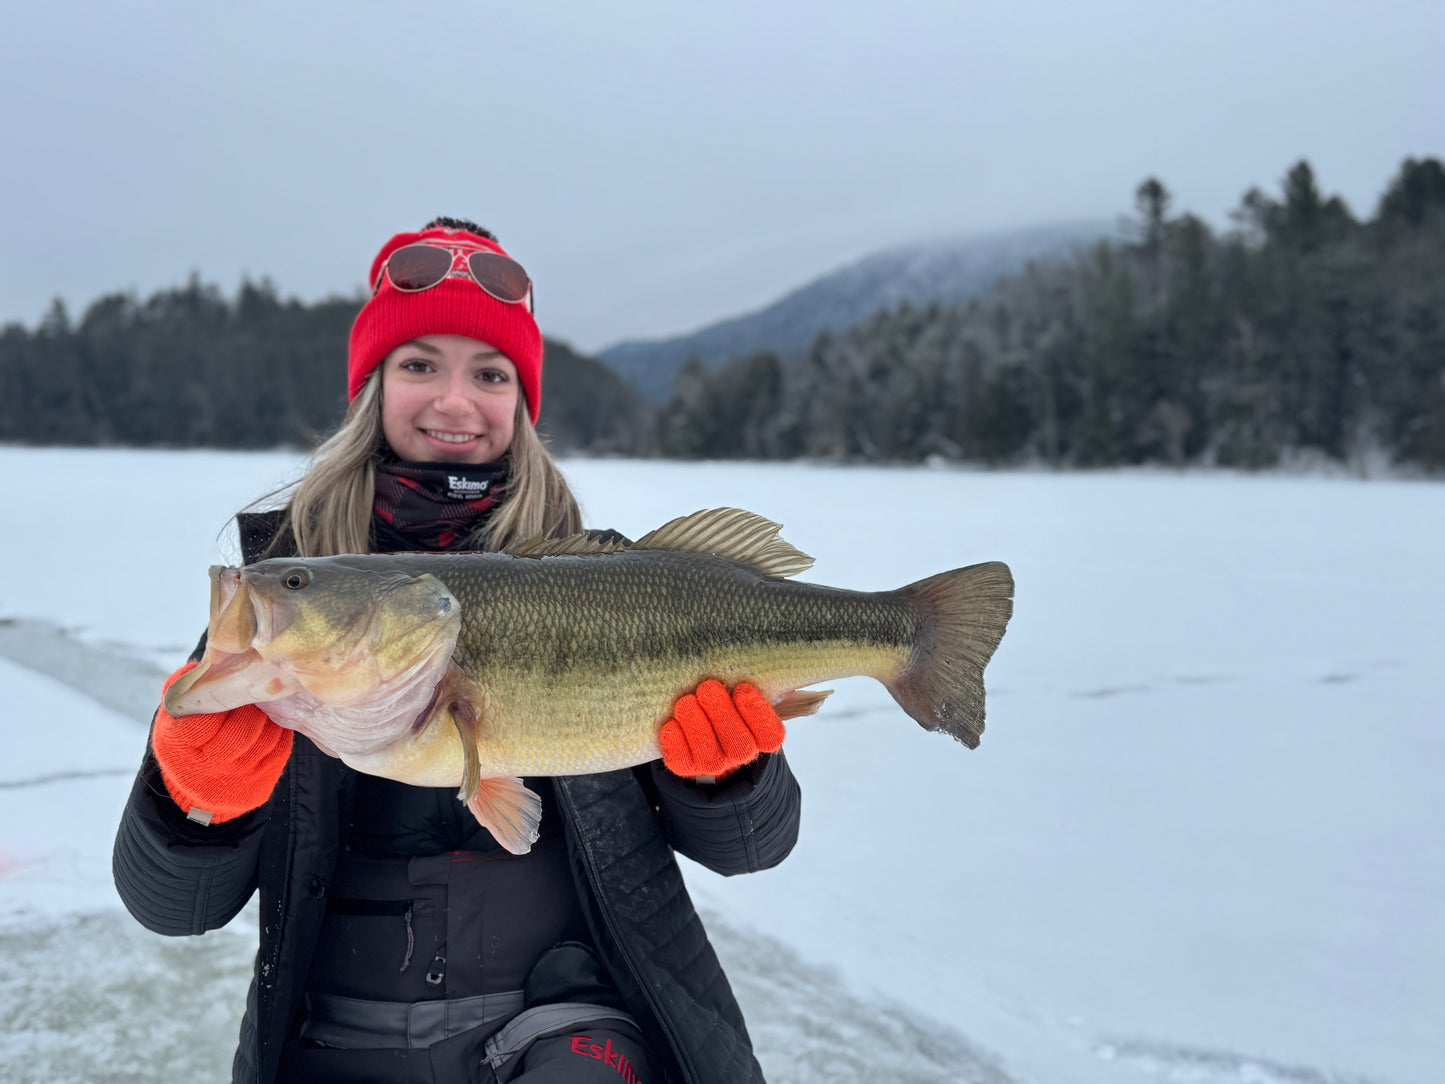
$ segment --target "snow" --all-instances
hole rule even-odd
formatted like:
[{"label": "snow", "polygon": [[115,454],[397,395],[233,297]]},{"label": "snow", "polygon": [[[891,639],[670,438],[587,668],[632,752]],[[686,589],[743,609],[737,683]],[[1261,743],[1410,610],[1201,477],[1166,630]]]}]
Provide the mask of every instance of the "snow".
[{"label": "snow", "polygon": [[[17,917],[43,917],[120,906],[110,879],[108,854],[94,846],[90,836],[103,835],[119,815],[138,763],[136,736],[145,734],[134,724],[99,707],[80,694],[0,658],[0,682],[8,719],[5,764],[0,779],[0,871],[4,878],[0,921],[12,922]],[[23,731],[33,727],[33,732],[16,741]]]},{"label": "snow", "polygon": [[[786,749],[804,790],[803,834],[793,856],[772,872],[724,880],[688,864],[686,874],[751,1022],[769,1079],[1141,1082],[1431,1082],[1445,1078],[1445,880],[1442,763],[1445,489],[1432,482],[1139,471],[1089,474],[568,460],[589,524],[635,535],[695,508],[737,504],[783,522],[786,539],[818,559],[804,579],[859,589],[889,588],[974,560],[1008,560],[1019,584],[1014,621],[988,673],[989,727],[977,752],[920,730],[869,680],[844,680],[818,716],[791,722]],[[229,1060],[255,938],[251,915],[206,938],[170,941],[147,934],[123,913],[109,880],[109,844],[145,740],[144,693],[185,656],[206,622],[208,564],[236,559],[229,515],[298,471],[296,455],[0,449],[13,528],[0,539],[0,681],[7,751],[0,794],[0,1075],[50,1079],[144,1079],[163,1064],[214,1078]],[[156,1009],[196,1028],[154,1027]]]}]

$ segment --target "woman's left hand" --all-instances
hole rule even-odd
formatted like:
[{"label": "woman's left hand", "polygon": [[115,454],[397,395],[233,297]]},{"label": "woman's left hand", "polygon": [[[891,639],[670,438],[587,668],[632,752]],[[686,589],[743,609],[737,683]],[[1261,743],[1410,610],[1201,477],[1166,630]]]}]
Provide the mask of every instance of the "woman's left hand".
[{"label": "woman's left hand", "polygon": [[674,715],[663,725],[660,736],[664,764],[673,774],[706,782],[713,782],[756,759],[759,754],[777,752],[785,736],[784,725],[772,705],[755,686],[741,682],[730,694],[720,682],[710,679],[701,684],[695,692],[681,697],[674,706]]}]

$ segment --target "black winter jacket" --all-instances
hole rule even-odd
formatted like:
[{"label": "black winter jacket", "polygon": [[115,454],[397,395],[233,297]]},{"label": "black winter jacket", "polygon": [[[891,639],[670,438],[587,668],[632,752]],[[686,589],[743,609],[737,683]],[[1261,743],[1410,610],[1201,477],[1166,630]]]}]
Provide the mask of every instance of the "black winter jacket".
[{"label": "black winter jacket", "polygon": [[[801,793],[782,753],[766,756],[717,787],[699,787],[673,776],[659,764],[553,780],[578,895],[598,952],[670,1079],[694,1084],[763,1080],[741,1013],[686,890],[673,850],[725,875],[770,868],[786,857],[798,837]],[[150,930],[167,935],[198,934],[227,924],[257,890],[260,894],[260,944],[233,1068],[234,1082],[272,1082],[283,1044],[294,1028],[346,827],[354,772],[298,734],[287,766],[268,804],[231,822],[205,827],[190,822],[169,797],[149,747],[128,801],[115,842],[113,868],[118,893],[134,917]],[[244,559],[254,561],[275,529],[273,518],[242,516]]]}]

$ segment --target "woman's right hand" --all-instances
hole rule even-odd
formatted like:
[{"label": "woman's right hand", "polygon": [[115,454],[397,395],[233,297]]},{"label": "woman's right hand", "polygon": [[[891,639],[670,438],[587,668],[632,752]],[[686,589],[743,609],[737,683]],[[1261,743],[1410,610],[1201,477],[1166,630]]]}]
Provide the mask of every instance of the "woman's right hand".
[{"label": "woman's right hand", "polygon": [[[276,724],[253,704],[222,712],[171,717],[162,705],[157,711],[150,742],[168,792],[188,818],[203,824],[226,822],[261,806],[270,797],[290,755],[294,732]],[[190,660],[167,679],[162,692],[197,664]]]}]

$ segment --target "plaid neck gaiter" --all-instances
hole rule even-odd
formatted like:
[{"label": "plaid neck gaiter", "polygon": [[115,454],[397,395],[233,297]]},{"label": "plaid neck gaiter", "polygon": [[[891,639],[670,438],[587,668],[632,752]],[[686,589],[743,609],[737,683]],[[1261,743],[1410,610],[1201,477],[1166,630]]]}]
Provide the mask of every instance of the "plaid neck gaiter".
[{"label": "plaid neck gaiter", "polygon": [[408,547],[420,550],[447,550],[463,544],[502,498],[510,462],[505,458],[492,463],[478,464],[421,463],[393,461],[377,464],[374,509],[377,519],[389,529],[385,533],[397,537],[378,539],[387,550]]}]

